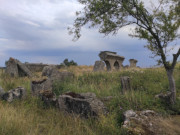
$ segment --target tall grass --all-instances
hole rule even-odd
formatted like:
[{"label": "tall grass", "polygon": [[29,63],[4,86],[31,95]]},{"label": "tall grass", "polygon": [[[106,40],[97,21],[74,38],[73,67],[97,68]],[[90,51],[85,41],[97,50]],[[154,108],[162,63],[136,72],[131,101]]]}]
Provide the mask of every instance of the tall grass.
[{"label": "tall grass", "polygon": [[[68,91],[79,92],[94,92],[98,98],[103,99],[108,96],[113,96],[112,100],[104,102],[108,109],[110,113],[106,116],[101,116],[97,119],[82,119],[77,115],[71,114],[67,114],[58,110],[54,108],[43,108],[43,104],[38,98],[31,97],[30,90],[30,79],[25,77],[23,78],[12,78],[8,76],[1,72],[0,79],[0,84],[6,91],[12,89],[16,87],[21,86],[26,88],[28,92],[27,98],[23,101],[18,100],[10,104],[0,100],[0,135],[69,135],[125,135],[129,133],[121,127],[123,119],[122,113],[128,109],[140,110],[151,109],[156,111],[162,114],[176,114],[180,113],[180,100],[178,97],[180,97],[180,65],[176,65],[174,76],[175,78],[177,91],[177,101],[176,105],[171,107],[167,105],[160,100],[154,98],[155,95],[168,90],[168,82],[166,73],[163,68],[145,69],[134,69],[126,70],[119,72],[110,72],[92,73],[92,66],[88,67],[88,66],[73,67],[62,69],[60,71],[72,71],[75,75],[74,79],[63,81],[65,82],[55,82],[53,86],[53,91],[58,95]],[[120,76],[129,76],[131,80],[132,91],[127,91],[123,95],[120,82]],[[40,72],[36,75],[39,76]]]},{"label": "tall grass", "polygon": [[43,110],[42,108],[40,109],[36,107],[32,107],[31,109],[27,108],[23,105],[17,105],[15,106],[1,103],[0,106],[0,134],[9,135],[68,135],[72,134],[77,135],[81,135],[89,133],[90,134],[94,134],[91,128],[89,128],[87,123],[77,117],[72,117],[64,114],[54,109]]}]

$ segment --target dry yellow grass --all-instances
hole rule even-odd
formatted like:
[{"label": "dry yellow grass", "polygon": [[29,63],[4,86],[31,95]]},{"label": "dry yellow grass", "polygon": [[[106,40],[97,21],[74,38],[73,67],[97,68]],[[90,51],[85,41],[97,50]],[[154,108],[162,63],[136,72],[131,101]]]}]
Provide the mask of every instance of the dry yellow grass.
[{"label": "dry yellow grass", "polygon": [[61,68],[60,71],[68,71],[73,73],[77,76],[81,75],[85,73],[91,73],[93,70],[93,66],[90,66],[82,65],[80,66],[73,66]]},{"label": "dry yellow grass", "polygon": [[176,115],[178,116],[173,116],[168,118],[162,119],[160,121],[161,124],[165,133],[168,135],[180,135],[180,116]]},{"label": "dry yellow grass", "polygon": [[88,134],[92,135],[94,134],[92,130],[85,124],[84,120],[80,119],[77,117],[66,115],[59,111],[54,109],[40,109],[34,106],[32,108],[28,108],[20,105],[14,106],[10,104],[5,104],[0,101],[0,134],[3,135],[81,135]]},{"label": "dry yellow grass", "polygon": [[[41,104],[38,106],[41,102],[34,98],[30,96],[24,101],[17,101],[14,103],[10,104],[0,101],[0,135],[111,135],[109,134],[115,135],[120,134],[119,129],[121,128],[117,126],[117,117],[111,114],[108,116],[102,116],[96,121],[91,123],[91,121],[87,120],[81,119],[77,116],[70,115],[66,115],[58,110],[54,109],[43,109]],[[82,85],[75,90],[82,88],[90,88],[91,92],[96,92],[96,94],[101,93],[107,93],[104,95],[112,95],[113,90],[119,87],[119,82],[104,83],[103,80],[96,85],[93,80],[90,80],[89,83]],[[0,85],[7,90],[14,88],[18,86],[23,86],[30,92],[30,79],[25,77],[26,78],[11,78],[4,76],[2,81],[0,77]],[[161,119],[159,121],[165,132],[170,133],[173,135],[179,135],[180,119],[179,115],[171,118]],[[68,71],[73,72],[77,76],[82,75],[85,73],[91,73],[93,69],[93,66],[71,66],[73,67],[63,68],[59,71]],[[137,98],[139,93],[134,92],[124,96],[128,103],[133,102],[131,103],[137,102],[137,105],[145,100],[147,95],[145,95],[141,98]],[[117,71],[111,73],[104,73],[99,75],[103,75],[103,76],[98,79],[105,79],[103,77],[111,77],[112,80]],[[132,72],[142,72],[146,69],[128,69]],[[98,73],[93,73],[93,75],[96,75],[95,78],[88,78],[91,79],[95,79],[98,77]],[[163,68],[153,69],[154,70],[158,70],[164,72]],[[41,76],[41,73],[36,73],[36,77]],[[175,75],[178,79],[179,70]],[[83,79],[87,79],[89,75],[81,78]],[[74,83],[73,87],[77,87]],[[81,80],[85,83],[86,81]],[[142,100],[140,102],[137,100]]]},{"label": "dry yellow grass", "polygon": [[0,86],[2,86],[2,88],[6,91],[11,90],[9,89],[13,89],[17,87],[21,86],[29,90],[30,88],[30,78],[26,77],[18,78],[12,78],[9,76],[5,74],[0,74]]}]

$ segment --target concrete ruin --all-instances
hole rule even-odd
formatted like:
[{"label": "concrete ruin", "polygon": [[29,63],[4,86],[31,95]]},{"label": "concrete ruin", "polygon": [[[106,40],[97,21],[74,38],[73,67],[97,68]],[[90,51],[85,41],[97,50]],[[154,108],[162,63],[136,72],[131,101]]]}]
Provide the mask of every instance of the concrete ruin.
[{"label": "concrete ruin", "polygon": [[[126,69],[130,68],[134,68],[137,67],[136,64],[138,61],[135,59],[131,59],[129,60],[130,64],[130,65],[123,66],[123,64],[122,64],[125,58],[125,57],[119,55],[118,56],[116,52],[106,51],[101,51],[99,54],[100,59],[105,62],[107,70],[107,71],[116,70],[121,70],[122,68]],[[94,68],[97,67],[95,68],[99,68],[99,64],[98,66],[95,62]]]},{"label": "concrete ruin", "polygon": [[105,62],[107,70],[108,71],[110,71],[114,69],[117,70],[119,70],[124,67],[123,66],[122,64],[125,58],[122,56],[117,55],[117,53],[115,52],[105,51],[101,51],[99,54],[100,59]]},{"label": "concrete ruin", "polygon": [[26,76],[31,77],[33,76],[31,71],[22,63],[18,60],[11,57],[10,58],[7,62],[6,60],[6,64],[5,62],[6,66],[5,72],[11,76],[12,77],[21,77]]},{"label": "concrete ruin", "polygon": [[134,59],[131,59],[129,60],[130,64],[130,68],[132,68],[136,67],[136,64],[138,61]]},{"label": "concrete ruin", "polygon": [[[37,72],[42,72],[44,67],[49,66],[48,64],[38,63],[27,63],[29,62],[22,63],[18,60],[11,57],[10,58],[9,60],[5,62],[6,67],[2,68],[0,68],[3,72],[3,69],[5,69],[5,72],[11,76],[14,77],[21,77],[25,76],[32,77],[32,73]],[[61,67],[58,65],[51,65],[59,69]]]},{"label": "concrete ruin", "polygon": [[25,62],[26,67],[32,72],[42,72],[43,68],[47,66],[48,66],[48,64],[38,63],[31,63]]}]

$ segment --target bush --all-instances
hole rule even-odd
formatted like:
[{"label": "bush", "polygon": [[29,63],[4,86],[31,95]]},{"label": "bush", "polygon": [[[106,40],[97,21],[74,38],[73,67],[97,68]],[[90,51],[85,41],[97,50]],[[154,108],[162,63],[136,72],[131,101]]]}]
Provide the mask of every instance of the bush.
[{"label": "bush", "polygon": [[67,58],[63,61],[64,62],[59,65],[62,66],[68,66],[66,67],[73,66],[77,66],[78,64],[72,60],[70,61],[69,62]]}]

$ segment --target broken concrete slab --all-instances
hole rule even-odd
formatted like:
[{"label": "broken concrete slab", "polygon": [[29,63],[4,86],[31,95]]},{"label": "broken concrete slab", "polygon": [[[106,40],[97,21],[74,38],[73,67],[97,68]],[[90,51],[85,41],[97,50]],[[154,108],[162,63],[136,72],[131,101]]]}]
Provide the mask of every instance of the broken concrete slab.
[{"label": "broken concrete slab", "polygon": [[94,72],[103,71],[104,71],[105,63],[102,61],[96,61],[94,65],[93,70]]},{"label": "broken concrete slab", "polygon": [[51,77],[52,74],[57,74],[55,73],[59,72],[57,68],[55,67],[57,66],[46,66],[43,68],[42,75],[43,76]]},{"label": "broken concrete slab", "polygon": [[[26,65],[22,63],[18,60],[16,60],[17,65],[19,70],[19,76],[24,76],[32,77],[33,76],[31,71],[25,66]],[[21,74],[22,74],[23,75],[21,75]]]},{"label": "broken concrete slab", "polygon": [[6,61],[5,65],[6,65],[5,73],[9,74],[11,77],[18,77],[19,76],[18,67],[16,62],[15,59],[10,57],[11,58],[7,61]]},{"label": "broken concrete slab", "polygon": [[44,68],[42,74],[42,76],[47,76],[52,82],[57,81],[64,81],[69,78],[70,79],[72,79],[74,76],[74,74],[70,72],[64,71],[65,72],[60,72],[57,68],[56,66],[47,66],[45,67]]},{"label": "broken concrete slab", "polygon": [[25,76],[32,77],[33,75],[29,69],[25,66],[26,65],[22,63],[18,60],[11,57],[10,58],[8,61],[6,61],[5,65],[6,63],[6,71],[4,71],[12,77],[23,77]]},{"label": "broken concrete slab", "polygon": [[69,93],[64,93],[64,94],[59,96],[58,101],[59,108],[62,112],[63,111],[70,113],[74,113],[86,118],[90,117],[88,116],[94,117],[99,116],[101,114],[106,114],[107,112],[107,110],[102,101],[99,100],[94,93],[82,93],[80,94],[72,92],[67,92]]},{"label": "broken concrete slab", "polygon": [[40,80],[36,81],[36,80],[31,82],[31,91],[33,96],[39,96],[41,91],[46,91],[44,90],[52,91],[52,83],[50,79],[44,79]]}]

